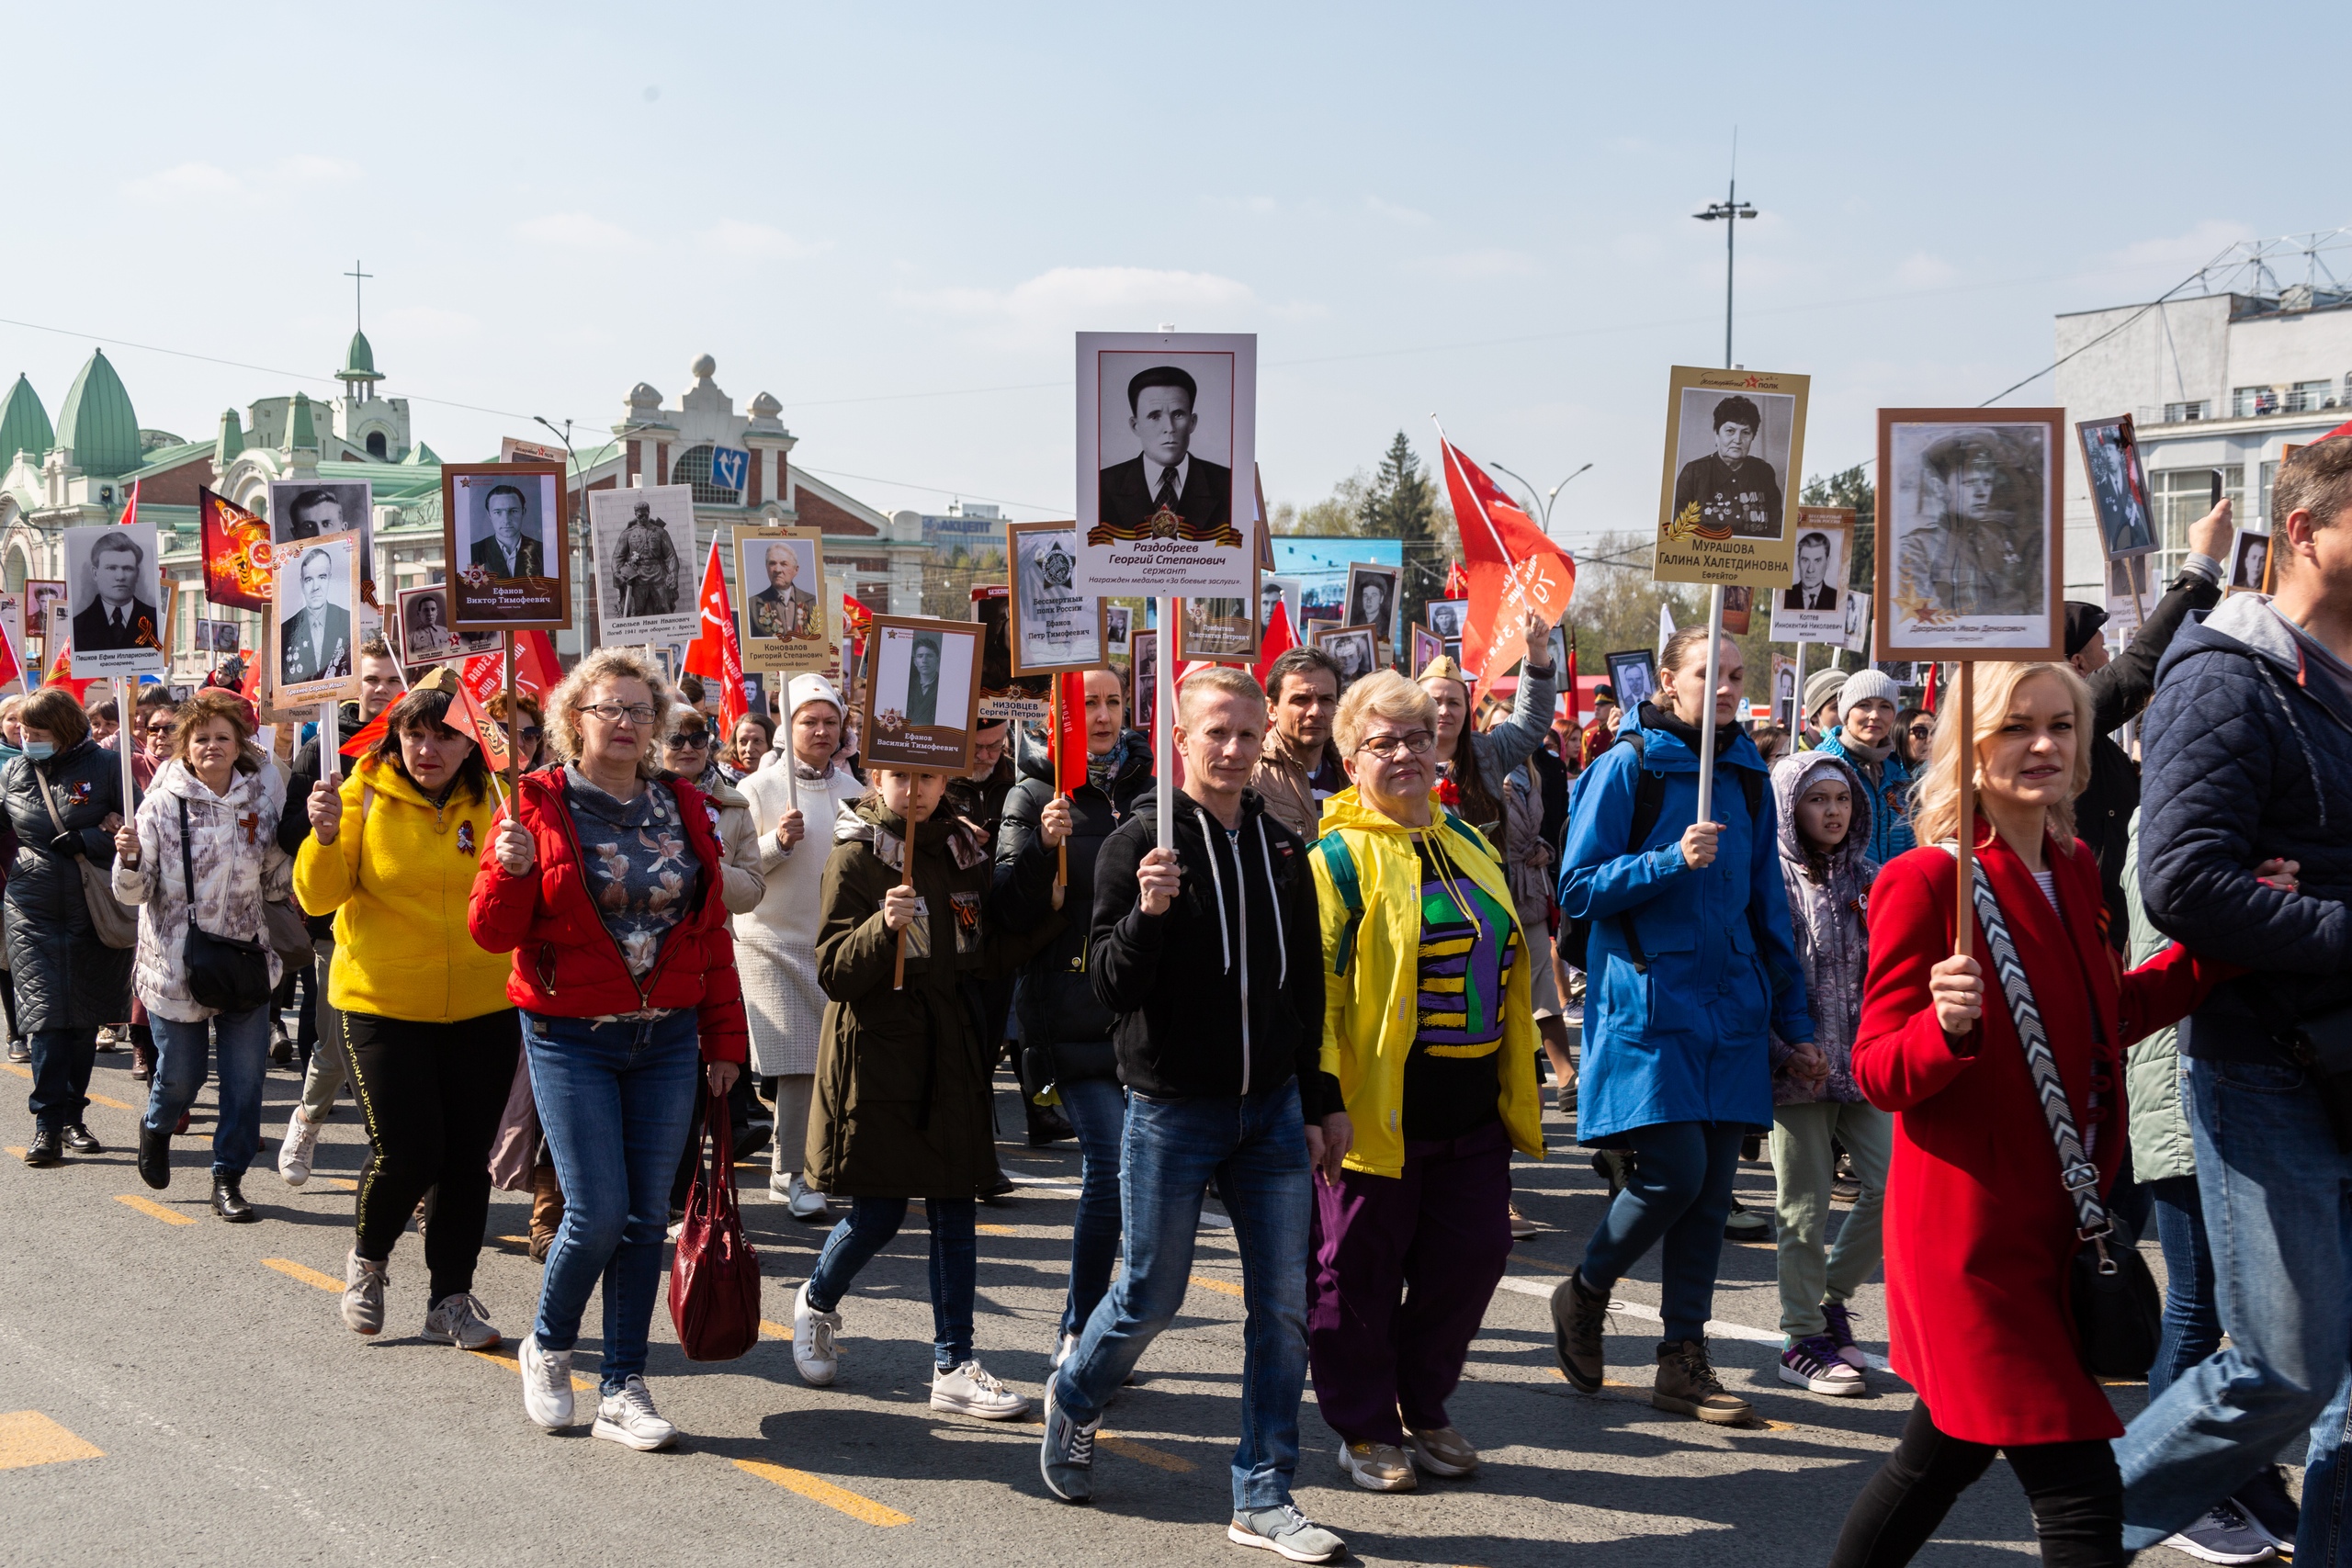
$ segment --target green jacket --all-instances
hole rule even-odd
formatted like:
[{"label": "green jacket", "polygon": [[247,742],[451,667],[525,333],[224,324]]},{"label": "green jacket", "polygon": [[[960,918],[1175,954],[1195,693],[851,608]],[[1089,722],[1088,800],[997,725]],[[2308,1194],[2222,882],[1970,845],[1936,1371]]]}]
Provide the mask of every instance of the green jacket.
[{"label": "green jacket", "polygon": [[[2182,1088],[2185,1065],[2178,1049],[2176,1027],[2166,1026],[2128,1048],[2125,1060],[2125,1088],[2133,1175],[2143,1182],[2196,1174],[2194,1148]],[[2171,942],[2149,920],[2141,897],[2139,869],[2139,813],[2131,820],[2129,843],[2122,875],[2129,916],[2129,962],[2135,966],[2161,951]]]}]

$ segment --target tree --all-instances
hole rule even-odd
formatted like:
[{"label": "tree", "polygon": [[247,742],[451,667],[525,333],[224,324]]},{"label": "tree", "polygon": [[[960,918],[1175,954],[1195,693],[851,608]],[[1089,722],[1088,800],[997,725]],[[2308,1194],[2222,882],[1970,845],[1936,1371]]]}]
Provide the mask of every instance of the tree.
[{"label": "tree", "polygon": [[[1824,479],[1817,476],[1807,480],[1800,495],[1802,504],[1851,508],[1854,513],[1852,559],[1848,585],[1870,592],[1875,570],[1875,491],[1865,467],[1860,464]],[[1873,614],[1879,613],[1879,607],[1873,604]]]}]

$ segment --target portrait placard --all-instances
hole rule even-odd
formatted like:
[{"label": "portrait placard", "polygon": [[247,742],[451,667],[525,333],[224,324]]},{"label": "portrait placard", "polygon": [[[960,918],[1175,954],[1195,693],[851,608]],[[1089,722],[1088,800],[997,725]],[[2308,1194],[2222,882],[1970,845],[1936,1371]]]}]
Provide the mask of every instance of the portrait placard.
[{"label": "portrait placard", "polygon": [[813,526],[734,530],[741,643],[744,670],[789,677],[804,673],[823,673],[835,664],[834,617],[826,594],[820,531]]},{"label": "portrait placard", "polygon": [[596,581],[600,641],[606,643],[666,645],[691,642],[700,631],[695,586],[688,576],[696,562],[693,490],[686,484],[588,491],[587,502]]},{"label": "portrait placard", "polygon": [[978,584],[969,589],[972,619],[983,627],[978,713],[980,723],[1045,723],[1050,720],[1053,677],[1040,674],[1016,676],[1013,672],[1011,621],[1011,590],[1007,585]]},{"label": "portrait placard", "polygon": [[66,583],[62,580],[28,579],[23,590],[26,626],[28,637],[47,643],[58,612],[65,607],[67,601]]},{"label": "portrait placard", "polygon": [[1416,622],[1409,629],[1409,668],[1408,673],[1416,677],[1432,662],[1443,654],[1445,641],[1424,625]]},{"label": "portrait placard", "polygon": [[1845,631],[1844,604],[1850,567],[1854,515],[1853,509],[1802,506],[1798,509],[1792,580],[1772,594],[1772,640],[1786,643],[1841,643]]},{"label": "portrait placard", "polygon": [[1009,562],[1009,641],[1012,673],[1017,676],[1046,675],[1100,667],[1108,658],[1106,604],[1101,596],[1081,592],[1075,582],[1080,544],[1076,523],[1009,524],[1006,530]]},{"label": "portrait placard", "polygon": [[1076,585],[1087,593],[1229,597],[1250,593],[1258,556],[1254,442],[1257,340],[1254,334],[1077,333],[1077,525],[1082,540]]},{"label": "portrait placard", "polygon": [[508,465],[522,463],[561,464],[567,460],[567,451],[560,446],[542,443],[514,437],[502,437],[499,462]]},{"label": "portrait placard", "polygon": [[20,679],[37,676],[26,642],[23,597],[17,592],[0,590],[0,630],[5,632],[21,667]]},{"label": "portrait placard", "polygon": [[1611,686],[1623,711],[1632,715],[1639,703],[1651,697],[1657,690],[1656,655],[1651,649],[1612,651],[1605,655]]},{"label": "portrait placard", "polygon": [[2090,494],[2105,555],[2109,559],[2155,552],[2157,541],[2132,414],[2126,413],[2108,420],[2077,422],[2075,427],[2085,460]]},{"label": "portrait placard", "polygon": [[1741,637],[1748,635],[1753,615],[1755,590],[1745,585],[1725,585],[1723,590],[1722,629],[1727,636]]},{"label": "portrait placard", "polygon": [[2064,410],[1883,409],[1879,411],[1878,518],[1875,588],[1882,612],[1874,657],[1902,659],[2060,660],[2064,655],[2062,519]]},{"label": "portrait placard", "polygon": [[1653,580],[1779,589],[1788,581],[1792,567],[1796,479],[1801,471],[1809,377],[1745,370],[1674,367],[1670,371],[1668,427]]},{"label": "portrait placard", "polygon": [[62,536],[66,570],[64,608],[68,613],[74,677],[166,673],[167,651],[163,639],[163,592],[156,524],[135,523],[126,525],[98,525],[65,527]]},{"label": "portrait placard", "polygon": [[358,698],[360,692],[356,665],[356,609],[360,604],[360,536],[356,531],[307,537],[282,560],[274,575],[272,621],[277,658],[272,667],[277,703],[283,706]]},{"label": "portrait placard", "polygon": [[1159,637],[1158,627],[1132,629],[1130,636],[1129,695],[1128,711],[1135,716],[1132,724],[1148,733],[1156,733],[1155,726]]},{"label": "portrait placard", "polygon": [[1271,624],[1273,609],[1277,602],[1283,605],[1294,635],[1297,634],[1302,622],[1305,584],[1302,578],[1290,575],[1276,575],[1261,572],[1259,578],[1260,624],[1261,627]]},{"label": "portrait placard", "polygon": [[1127,604],[1114,604],[1104,602],[1104,631],[1106,654],[1123,654],[1128,652],[1132,609]]},{"label": "portrait placard", "polygon": [[[2107,562],[2105,604],[2110,625],[2134,634],[2154,613],[2159,595],[2159,586],[2154,581],[2143,558],[2120,558]],[[2110,638],[2111,643],[2128,641],[2128,634]],[[2135,571],[2139,592],[2135,594]]]},{"label": "portrait placard", "polygon": [[1198,660],[1245,665],[1256,664],[1262,641],[1261,626],[1252,612],[1260,599],[1254,589],[1250,595],[1231,598],[1182,598],[1178,623],[1177,657],[1180,664]]},{"label": "portrait placard", "polygon": [[2242,531],[2235,536],[2228,580],[2228,592],[2269,592],[2268,577],[2272,538],[2267,533]]},{"label": "portrait placard", "polygon": [[1368,625],[1332,627],[1317,626],[1312,636],[1313,646],[1331,656],[1340,666],[1342,690],[1357,679],[1373,672],[1378,662],[1375,628]]},{"label": "portrait placard", "polygon": [[978,711],[983,628],[978,623],[875,615],[868,639],[873,646],[872,671],[862,710],[861,739],[866,766],[960,774],[969,769]]},{"label": "portrait placard", "polygon": [[1770,656],[1771,702],[1770,714],[1772,721],[1793,733],[1796,728],[1795,710],[1798,695],[1796,688],[1794,660],[1788,656],[1774,653]]},{"label": "portrait placard", "polygon": [[445,465],[442,469],[444,547],[453,630],[563,629],[570,624],[570,555],[563,523],[563,469],[560,465],[519,464]]},{"label": "portrait placard", "polygon": [[1446,641],[1459,640],[1464,635],[1470,602],[1466,599],[1441,599],[1427,602],[1423,612],[1425,623],[1435,635]]},{"label": "portrait placard", "polygon": [[1346,624],[1373,626],[1380,641],[1395,642],[1400,624],[1401,599],[1398,589],[1402,568],[1380,563],[1351,562],[1348,570],[1345,607],[1340,618]]},{"label": "portrait placard", "polygon": [[397,596],[397,615],[403,670],[413,671],[443,661],[500,648],[501,638],[495,632],[457,633],[451,629],[447,586],[433,584],[401,590]]},{"label": "portrait placard", "polygon": [[[363,581],[373,584],[372,484],[368,481],[327,481],[312,480],[273,480],[266,491],[270,537],[274,546],[290,546],[330,533],[356,532],[361,539]],[[293,553],[290,549],[273,552],[273,558],[282,559]]]},{"label": "portrait placard", "polygon": [[1870,658],[1871,643],[1871,595],[1860,591],[1850,591],[1847,596],[1845,611],[1845,627],[1841,646],[1847,650]]}]

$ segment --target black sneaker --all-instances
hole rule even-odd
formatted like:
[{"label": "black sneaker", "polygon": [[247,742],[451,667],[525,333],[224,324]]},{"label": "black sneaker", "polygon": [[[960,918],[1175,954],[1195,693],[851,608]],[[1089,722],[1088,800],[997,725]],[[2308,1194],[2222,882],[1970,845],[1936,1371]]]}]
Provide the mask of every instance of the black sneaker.
[{"label": "black sneaker", "polygon": [[2230,1499],[2245,1516],[2251,1526],[2265,1536],[2282,1558],[2292,1556],[2300,1518],[2300,1506],[2289,1491],[2282,1470],[2275,1464],[2266,1467],[2243,1486]]},{"label": "black sneaker", "polygon": [[2226,1500],[2209,1510],[2191,1525],[2165,1540],[2162,1544],[2207,1562],[2239,1565],[2273,1561],[2278,1553],[2267,1536],[2256,1529],[2231,1501]]},{"label": "black sneaker", "polygon": [[170,1134],[148,1128],[142,1124],[140,1129],[136,1165],[141,1178],[151,1190],[166,1190],[170,1180]]}]

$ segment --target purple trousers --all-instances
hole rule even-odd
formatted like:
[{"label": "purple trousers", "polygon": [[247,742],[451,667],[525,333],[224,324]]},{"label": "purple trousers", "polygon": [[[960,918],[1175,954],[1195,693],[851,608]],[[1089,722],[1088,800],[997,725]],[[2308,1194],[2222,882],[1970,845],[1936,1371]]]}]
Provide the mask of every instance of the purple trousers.
[{"label": "purple trousers", "polygon": [[1316,1179],[1307,1331],[1311,1374],[1323,1419],[1346,1440],[1402,1445],[1406,1429],[1430,1430],[1450,1426],[1445,1408],[1512,1246],[1509,1217],[1510,1145],[1498,1121],[1456,1139],[1406,1142],[1403,1173],[1396,1179],[1345,1170],[1338,1187]]}]

